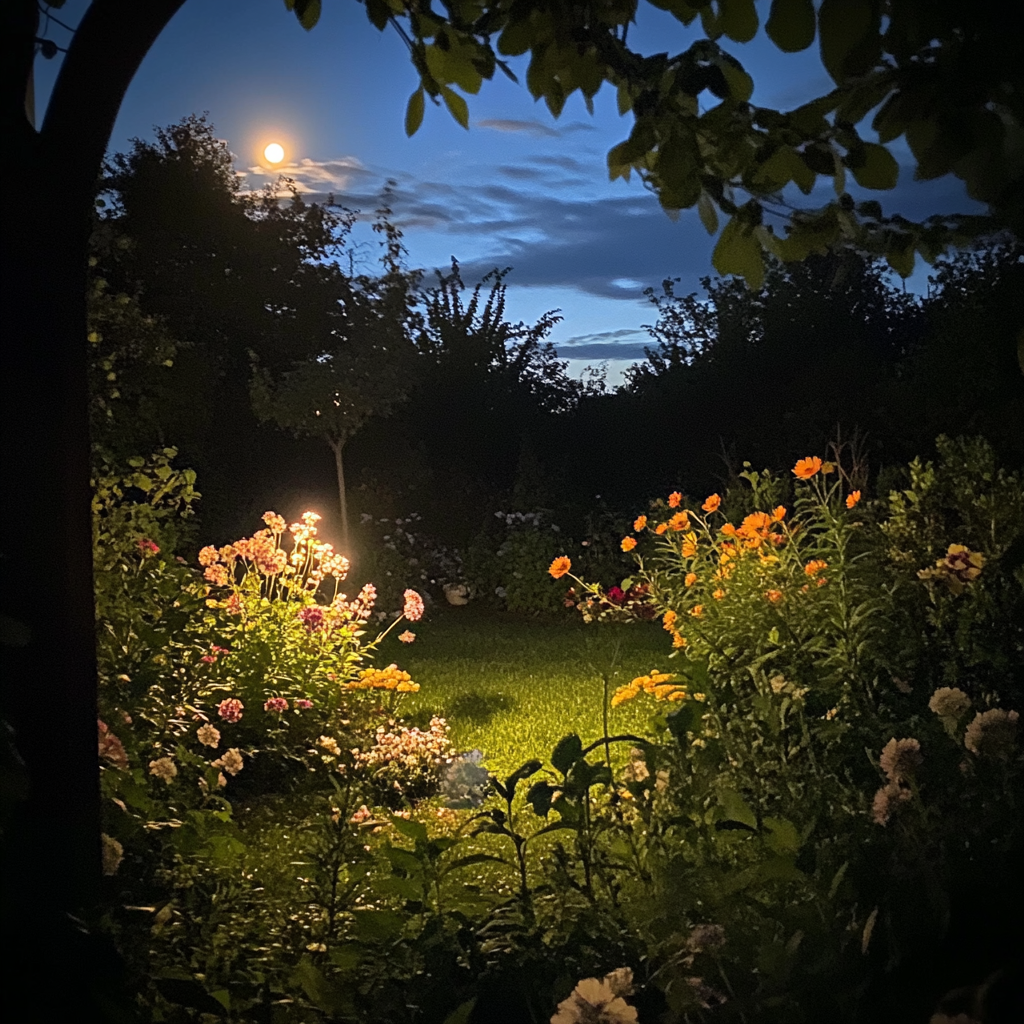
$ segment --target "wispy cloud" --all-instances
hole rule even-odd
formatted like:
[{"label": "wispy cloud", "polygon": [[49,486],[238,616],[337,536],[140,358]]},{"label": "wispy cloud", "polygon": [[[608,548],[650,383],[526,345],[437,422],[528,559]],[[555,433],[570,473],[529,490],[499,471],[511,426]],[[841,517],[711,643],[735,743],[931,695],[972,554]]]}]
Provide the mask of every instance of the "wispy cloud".
[{"label": "wispy cloud", "polygon": [[476,122],[477,126],[502,132],[521,133],[539,137],[559,138],[569,134],[581,131],[596,131],[595,127],[585,122],[574,122],[555,128],[535,120],[495,119],[482,119]]}]

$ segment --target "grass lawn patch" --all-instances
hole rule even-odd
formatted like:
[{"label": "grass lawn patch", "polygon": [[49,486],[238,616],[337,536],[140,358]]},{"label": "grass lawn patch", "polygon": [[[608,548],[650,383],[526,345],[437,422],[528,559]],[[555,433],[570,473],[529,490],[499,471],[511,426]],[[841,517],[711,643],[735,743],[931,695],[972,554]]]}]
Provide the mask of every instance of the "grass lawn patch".
[{"label": "grass lawn patch", "polygon": [[[454,746],[461,751],[481,749],[486,768],[505,775],[533,756],[545,759],[562,736],[576,731],[586,744],[602,736],[603,672],[609,675],[610,691],[655,668],[670,670],[670,639],[657,623],[587,624],[569,617],[555,621],[520,618],[470,606],[434,609],[414,628],[418,639],[408,647],[390,635],[380,649],[379,664],[397,661],[422,688],[404,701],[402,711],[426,722],[433,713],[447,718]],[[652,714],[662,707],[643,697],[610,710],[610,733],[643,733]],[[620,743],[620,756],[625,757],[627,747]]]}]

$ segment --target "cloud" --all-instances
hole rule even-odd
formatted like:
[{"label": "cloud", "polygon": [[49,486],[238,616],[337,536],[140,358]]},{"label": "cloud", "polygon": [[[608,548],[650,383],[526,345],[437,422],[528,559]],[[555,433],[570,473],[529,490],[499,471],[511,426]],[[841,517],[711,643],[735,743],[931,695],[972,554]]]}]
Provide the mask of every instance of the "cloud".
[{"label": "cloud", "polygon": [[595,127],[585,122],[574,122],[555,128],[536,120],[494,119],[482,119],[476,122],[477,127],[488,128],[501,132],[522,133],[539,137],[559,138],[569,134],[581,131],[595,131]]},{"label": "cloud", "polygon": [[596,344],[577,346],[570,348],[566,347],[562,344],[555,344],[560,358],[573,361],[585,360],[602,362],[608,361],[636,362],[645,360],[645,347],[650,348],[652,343],[630,343]]}]

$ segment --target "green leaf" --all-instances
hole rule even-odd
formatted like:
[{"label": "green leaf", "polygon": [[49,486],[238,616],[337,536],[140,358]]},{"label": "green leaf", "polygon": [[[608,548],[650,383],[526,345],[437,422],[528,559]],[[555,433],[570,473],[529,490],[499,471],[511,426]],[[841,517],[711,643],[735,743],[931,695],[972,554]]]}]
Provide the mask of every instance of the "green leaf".
[{"label": "green leaf", "polygon": [[507,863],[504,858],[495,855],[484,853],[475,853],[458,859],[447,865],[447,871],[452,871],[486,862]]},{"label": "green leaf", "polygon": [[406,819],[392,814],[388,819],[398,832],[412,839],[416,842],[425,842],[427,838],[427,829],[422,823]]},{"label": "green leaf", "polygon": [[555,747],[551,756],[551,762],[554,767],[563,774],[567,774],[574,763],[580,758],[583,747],[580,737],[573,733],[562,738]]},{"label": "green leaf", "polygon": [[717,28],[729,38],[736,42],[743,43],[749,42],[757,33],[759,21],[753,0],[719,0],[719,17],[717,23]]},{"label": "green leaf", "polygon": [[294,10],[299,21],[303,28],[309,31],[317,24],[321,13],[321,0],[295,0],[294,5]]},{"label": "green leaf", "polygon": [[506,792],[510,795],[506,798],[509,799],[514,795],[515,789],[519,782],[523,781],[533,775],[542,768],[542,761],[533,758],[522,765],[506,779],[505,784]]},{"label": "green leaf", "polygon": [[216,999],[196,980],[183,978],[157,978],[155,984],[161,995],[170,1002],[176,1005],[198,1010],[203,1013],[219,1016],[226,1016],[226,1009],[222,1003]]},{"label": "green leaf", "polygon": [[887,262],[891,268],[904,278],[909,277],[913,272],[915,261],[915,251],[912,241],[898,241],[890,242],[885,254]]},{"label": "green leaf", "polygon": [[753,830],[757,830],[757,819],[755,814],[740,794],[731,789],[721,789],[718,794],[718,802],[723,812],[723,820],[737,822]]},{"label": "green leaf", "polygon": [[849,861],[845,861],[836,872],[830,885],[828,896],[830,900],[834,897],[839,887],[842,882],[849,865]]},{"label": "green leaf", "polygon": [[757,291],[762,287],[764,276],[764,267],[761,245],[748,227],[739,218],[734,216],[725,227],[713,252],[712,263],[716,270],[724,276],[731,274],[743,277],[749,289]]},{"label": "green leaf", "polygon": [[464,128],[468,130],[469,126],[469,116],[468,107],[466,101],[447,86],[439,83],[442,97],[449,111],[458,123]]},{"label": "green leaf", "polygon": [[553,796],[557,788],[544,779],[533,784],[527,792],[526,799],[538,816],[546,817],[550,810]]},{"label": "green leaf", "polygon": [[766,33],[779,49],[785,52],[798,52],[810,47],[815,37],[815,15],[812,0],[772,0],[771,10],[766,25]]},{"label": "green leaf", "polygon": [[444,1019],[443,1024],[468,1024],[477,1001],[477,996],[463,1003]]},{"label": "green leaf", "polygon": [[727,58],[723,58],[718,65],[724,76],[732,99],[737,102],[747,102],[753,94],[754,84],[750,75],[736,62]]},{"label": "green leaf", "polygon": [[424,90],[422,86],[410,96],[405,117],[405,130],[408,137],[414,135],[421,125],[424,117],[425,101]]},{"label": "green leaf", "polygon": [[877,190],[886,190],[894,188],[897,184],[899,173],[898,163],[886,147],[878,144],[868,142],[849,155],[852,159],[846,161],[857,183],[862,187]]},{"label": "green leaf", "polygon": [[835,82],[840,85],[848,78],[864,72],[874,65],[880,55],[881,45],[879,33],[880,17],[877,0],[823,0],[818,13],[818,30],[822,62]]},{"label": "green leaf", "polygon": [[352,915],[356,932],[359,938],[364,941],[375,942],[384,942],[396,938],[402,931],[405,919],[403,915],[391,910],[359,910]]},{"label": "green leaf", "polygon": [[800,849],[800,837],[793,823],[785,819],[768,817],[763,820],[767,831],[766,842],[769,848],[774,852],[781,855],[794,854]]},{"label": "green leaf", "polygon": [[304,958],[294,972],[293,980],[297,982],[310,1000],[317,1008],[330,1015],[347,1016],[352,1013],[353,1008],[351,999],[340,987],[332,983],[308,958]]},{"label": "green leaf", "polygon": [[368,18],[378,30],[383,31],[387,25],[392,13],[386,0],[365,0]]}]

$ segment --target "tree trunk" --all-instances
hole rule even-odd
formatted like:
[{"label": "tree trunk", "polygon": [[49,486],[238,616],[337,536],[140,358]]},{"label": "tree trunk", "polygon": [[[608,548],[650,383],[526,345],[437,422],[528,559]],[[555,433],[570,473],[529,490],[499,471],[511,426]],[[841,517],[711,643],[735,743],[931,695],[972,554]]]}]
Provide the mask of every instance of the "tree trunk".
[{"label": "tree trunk", "polygon": [[92,564],[88,372],[86,333],[87,252],[97,178],[123,94],[143,57],[183,0],[94,0],[84,16],[67,53],[40,132],[26,119],[25,102],[38,22],[36,0],[8,0],[0,17],[4,76],[0,106],[4,136],[9,146],[3,170],[3,185],[10,201],[0,260],[6,326],[0,351],[6,527],[2,535],[3,711],[29,775],[29,794],[4,830],[4,926],[19,930],[19,948],[33,945],[25,936],[93,900],[99,891],[100,865],[95,645]]},{"label": "tree trunk", "polygon": [[343,450],[345,443],[345,439],[329,442],[334,453],[339,497],[339,505],[341,521],[341,540],[342,554],[353,561],[349,540],[349,527],[346,488],[343,461]]}]

